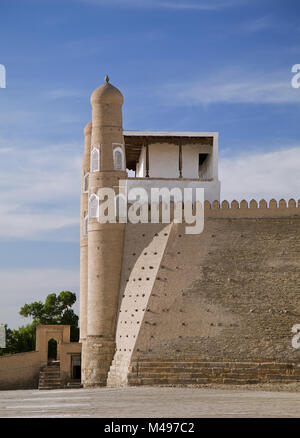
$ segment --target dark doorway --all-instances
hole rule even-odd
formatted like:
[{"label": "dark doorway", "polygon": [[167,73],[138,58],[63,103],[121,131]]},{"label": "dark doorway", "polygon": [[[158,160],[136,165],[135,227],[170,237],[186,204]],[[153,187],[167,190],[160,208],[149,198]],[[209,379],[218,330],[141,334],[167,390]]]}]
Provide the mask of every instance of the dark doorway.
[{"label": "dark doorway", "polygon": [[72,379],[76,380],[80,380],[81,378],[81,356],[79,355],[72,355],[71,359],[72,375]]},{"label": "dark doorway", "polygon": [[48,360],[51,361],[56,361],[57,359],[57,341],[53,338],[48,341]]},{"label": "dark doorway", "polygon": [[199,178],[200,178],[204,177],[204,175],[206,168],[206,162],[208,155],[209,154],[203,153],[199,153],[198,171]]}]

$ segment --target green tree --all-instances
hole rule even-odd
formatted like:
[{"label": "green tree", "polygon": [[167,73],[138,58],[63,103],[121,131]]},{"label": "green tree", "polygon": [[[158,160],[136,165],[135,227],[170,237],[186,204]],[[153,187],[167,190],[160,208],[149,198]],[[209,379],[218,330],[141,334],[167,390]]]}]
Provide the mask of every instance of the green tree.
[{"label": "green tree", "polygon": [[76,301],[76,294],[69,291],[63,291],[56,295],[55,293],[49,294],[46,298],[44,303],[40,301],[34,302],[30,304],[25,304],[20,310],[19,314],[25,317],[32,317],[32,322],[31,323],[13,330],[9,329],[6,325],[6,349],[0,349],[0,355],[17,353],[35,350],[36,334],[36,326],[43,324],[56,324],[71,325],[71,341],[76,343],[79,339],[78,317],[73,311],[72,307]]},{"label": "green tree", "polygon": [[30,304],[25,304],[20,310],[19,314],[25,317],[32,317],[34,326],[42,324],[62,324],[71,326],[71,341],[77,342],[79,338],[78,317],[71,308],[76,301],[76,294],[69,291],[62,291],[57,295],[54,293],[48,295],[44,304],[40,301],[34,302]]},{"label": "green tree", "polygon": [[27,324],[29,325],[19,327],[18,329],[11,330],[6,326],[6,349],[0,349],[0,356],[7,354],[11,354],[32,351],[35,349],[35,324]]}]

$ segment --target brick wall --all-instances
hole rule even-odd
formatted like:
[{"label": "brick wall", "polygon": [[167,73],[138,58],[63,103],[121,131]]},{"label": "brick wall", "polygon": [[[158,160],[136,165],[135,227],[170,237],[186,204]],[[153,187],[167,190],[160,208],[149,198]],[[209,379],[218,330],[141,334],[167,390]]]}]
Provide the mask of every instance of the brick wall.
[{"label": "brick wall", "polygon": [[10,355],[0,357],[0,390],[15,389],[22,389],[37,388],[38,386],[39,373],[41,368],[42,360],[41,353],[36,351],[21,353]]},{"label": "brick wall", "polygon": [[[185,224],[173,224],[151,288],[151,293],[143,304],[143,315],[134,343],[132,362],[152,358],[177,359],[195,357],[204,360],[254,361],[299,362],[300,351],[292,348],[291,343],[292,336],[291,329],[293,325],[300,322],[300,219],[299,208],[293,200],[288,205],[282,200],[277,207],[273,201],[269,206],[262,200],[258,206],[256,202],[238,204],[234,202],[230,207],[226,202],[220,207],[217,202],[211,206],[206,203],[205,231],[199,235],[185,235]],[[130,279],[134,265],[136,281],[141,277],[140,292],[145,293],[144,278],[150,270],[147,262],[143,269],[137,270],[138,266],[130,261],[134,256],[137,261],[150,243],[150,232],[146,243],[138,236],[127,245],[128,251],[124,257],[123,271],[127,270]],[[134,303],[128,307],[128,324],[134,317]],[[127,286],[127,293],[134,290],[137,285]],[[145,229],[151,229],[152,225],[144,225]],[[121,296],[121,309],[123,304]]]}]

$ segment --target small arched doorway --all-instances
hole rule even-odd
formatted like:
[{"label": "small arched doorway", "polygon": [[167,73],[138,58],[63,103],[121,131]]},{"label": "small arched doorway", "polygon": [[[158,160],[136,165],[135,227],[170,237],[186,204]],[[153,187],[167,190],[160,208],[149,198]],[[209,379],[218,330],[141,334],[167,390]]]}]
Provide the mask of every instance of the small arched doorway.
[{"label": "small arched doorway", "polygon": [[55,339],[51,338],[48,342],[48,361],[56,361],[57,359],[57,342]]}]

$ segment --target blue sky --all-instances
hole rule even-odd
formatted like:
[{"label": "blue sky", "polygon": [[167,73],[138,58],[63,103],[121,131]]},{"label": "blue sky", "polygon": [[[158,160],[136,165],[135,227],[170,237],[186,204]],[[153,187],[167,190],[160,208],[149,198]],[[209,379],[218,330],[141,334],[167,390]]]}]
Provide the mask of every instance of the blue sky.
[{"label": "blue sky", "polygon": [[300,89],[291,88],[292,66],[300,62],[300,4],[295,0],[45,0],[0,0],[0,64],[6,65],[7,87],[0,92],[0,321],[14,327],[27,322],[16,315],[23,302],[46,297],[47,293],[63,290],[79,291],[79,215],[80,161],[83,148],[83,127],[91,119],[89,96],[107,74],[124,95],[124,128],[142,130],[175,130],[220,131],[220,173],[223,199],[299,198],[300,134]]}]

